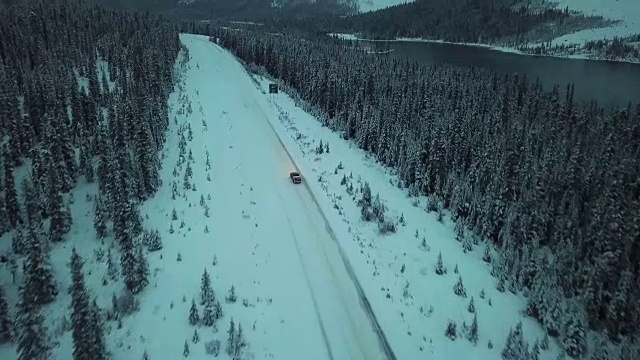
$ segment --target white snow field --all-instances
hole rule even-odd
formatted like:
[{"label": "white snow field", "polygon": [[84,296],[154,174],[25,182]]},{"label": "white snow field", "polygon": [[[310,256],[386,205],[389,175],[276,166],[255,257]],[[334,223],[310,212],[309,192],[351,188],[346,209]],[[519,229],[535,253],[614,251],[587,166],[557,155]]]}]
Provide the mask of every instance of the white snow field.
[{"label": "white snow field", "polygon": [[619,20],[620,22],[608,27],[583,30],[556,38],[552,42],[553,45],[567,44],[579,44],[581,45],[590,40],[600,40],[604,39],[611,40],[615,37],[624,37],[636,34],[640,34],[640,1],[636,0],[555,0],[549,2],[558,4],[558,8],[562,9],[567,7],[571,10],[578,11],[586,15],[595,16],[602,16],[606,19],[611,20]]}]

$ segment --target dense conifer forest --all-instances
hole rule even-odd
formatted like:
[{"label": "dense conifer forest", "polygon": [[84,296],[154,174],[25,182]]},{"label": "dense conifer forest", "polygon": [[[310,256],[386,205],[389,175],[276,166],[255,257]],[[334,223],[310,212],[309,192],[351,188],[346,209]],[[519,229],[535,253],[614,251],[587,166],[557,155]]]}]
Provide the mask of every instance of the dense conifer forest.
[{"label": "dense conifer forest", "polygon": [[[219,19],[224,19],[238,21],[263,22],[275,18],[291,19],[312,16],[335,16],[353,13],[356,6],[354,0],[254,0],[197,0],[190,3],[181,4],[162,12],[174,19],[208,20]],[[112,0],[99,0],[103,1],[114,1]]]},{"label": "dense conifer forest", "polygon": [[[174,82],[173,68],[180,48],[178,34],[174,26],[152,15],[122,13],[74,0],[29,0],[0,5],[0,234],[11,243],[8,252],[2,253],[2,263],[13,275],[0,284],[0,343],[11,342],[17,344],[20,359],[47,359],[52,337],[43,324],[46,309],[64,289],[59,287],[49,264],[51,248],[66,241],[73,219],[68,205],[74,200],[69,193],[77,184],[98,182],[99,193],[93,199],[95,214],[96,237],[85,241],[111,241],[120,249],[121,271],[129,298],[145,288],[149,270],[137,237],[143,231],[136,204],[152,195],[159,185],[159,151],[164,142],[168,119],[167,99]],[[107,355],[103,332],[105,310],[98,308],[84,282],[81,257],[74,250],[70,262],[72,304],[71,327],[74,345],[74,359],[104,359]],[[18,304],[8,304],[6,294],[11,287],[19,288]]]},{"label": "dense conifer forest", "polygon": [[419,0],[371,12],[349,16],[310,15],[304,18],[297,17],[266,19],[265,23],[273,32],[278,31],[290,34],[294,32],[319,33],[354,33],[364,38],[379,39],[393,39],[401,37],[435,39],[456,42],[487,43],[506,43],[517,44],[529,41],[547,40],[552,37],[583,28],[600,20],[569,13],[568,9],[542,9],[515,5],[521,3],[517,1],[507,0],[451,0]]},{"label": "dense conifer forest", "polygon": [[244,61],[259,67],[278,79],[310,109],[320,114],[325,124],[373,155],[379,162],[395,169],[401,181],[398,185],[409,189],[409,193],[428,195],[432,211],[449,210],[458,223],[472,230],[470,236],[484,239],[501,254],[495,260],[487,253],[484,261],[491,262],[498,290],[525,294],[527,301],[526,314],[540,321],[550,337],[557,337],[570,357],[580,357],[587,352],[588,328],[607,335],[610,342],[620,344],[622,359],[638,359],[637,337],[640,321],[640,162],[640,104],[608,114],[595,103],[578,104],[573,101],[573,85],[543,89],[537,81],[521,76],[500,76],[485,70],[444,66],[423,66],[407,61],[369,55],[331,40],[310,42],[290,36],[274,36],[262,33],[213,29],[211,34]]}]

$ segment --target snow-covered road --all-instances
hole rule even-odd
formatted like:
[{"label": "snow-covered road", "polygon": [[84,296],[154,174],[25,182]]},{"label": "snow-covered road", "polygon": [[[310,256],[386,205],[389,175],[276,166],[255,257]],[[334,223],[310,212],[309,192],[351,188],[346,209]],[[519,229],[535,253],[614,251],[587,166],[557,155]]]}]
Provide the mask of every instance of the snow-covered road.
[{"label": "snow-covered road", "polygon": [[[218,197],[216,202],[226,204],[229,212],[241,212],[238,193],[234,188],[242,186],[240,193],[251,192],[256,206],[252,210],[261,221],[258,228],[259,236],[283,251],[272,252],[272,261],[289,264],[290,268],[283,270],[303,274],[304,281],[287,283],[288,292],[297,293],[298,306],[312,307],[317,322],[308,326],[318,326],[325,347],[325,354],[300,353],[280,354],[289,359],[354,359],[372,360],[386,358],[369,315],[362,306],[360,295],[348,272],[336,242],[307,186],[293,185],[288,178],[289,171],[298,170],[275,133],[257,98],[264,96],[253,84],[250,77],[232,55],[208,41],[206,37],[182,34],[181,39],[189,50],[191,58],[187,86],[199,98],[190,100],[200,104],[211,135],[206,145],[212,156],[212,186],[217,189]],[[233,227],[254,227],[253,222],[243,223],[226,222],[213,231],[228,234],[238,233]],[[286,283],[288,278],[274,272],[273,276]],[[238,261],[249,254],[233,254]],[[308,336],[317,331],[308,328]],[[287,331],[282,336],[292,333]]]}]

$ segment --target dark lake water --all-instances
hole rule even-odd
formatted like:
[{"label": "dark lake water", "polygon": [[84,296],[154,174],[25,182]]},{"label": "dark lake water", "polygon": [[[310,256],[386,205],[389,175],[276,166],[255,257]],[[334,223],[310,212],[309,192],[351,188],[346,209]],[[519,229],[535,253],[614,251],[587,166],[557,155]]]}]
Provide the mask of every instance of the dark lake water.
[{"label": "dark lake water", "polygon": [[563,92],[569,82],[575,83],[575,101],[588,101],[595,100],[601,105],[608,107],[626,107],[630,101],[634,105],[640,102],[640,64],[617,62],[530,56],[502,52],[480,47],[440,43],[393,41],[360,42],[371,50],[379,51],[392,50],[387,56],[398,57],[406,57],[427,64],[446,64],[487,68],[502,73],[512,73],[525,74],[531,79],[539,78],[546,89],[551,89],[554,84],[559,84]]}]

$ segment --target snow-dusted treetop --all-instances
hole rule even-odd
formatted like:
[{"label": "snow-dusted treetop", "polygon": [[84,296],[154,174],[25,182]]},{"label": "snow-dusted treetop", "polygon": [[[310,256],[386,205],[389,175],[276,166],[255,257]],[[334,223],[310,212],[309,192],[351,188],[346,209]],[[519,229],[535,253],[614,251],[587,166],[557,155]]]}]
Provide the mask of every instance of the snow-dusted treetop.
[{"label": "snow-dusted treetop", "polygon": [[395,5],[413,2],[413,0],[358,0],[358,3],[360,12],[368,12],[386,8]]}]

